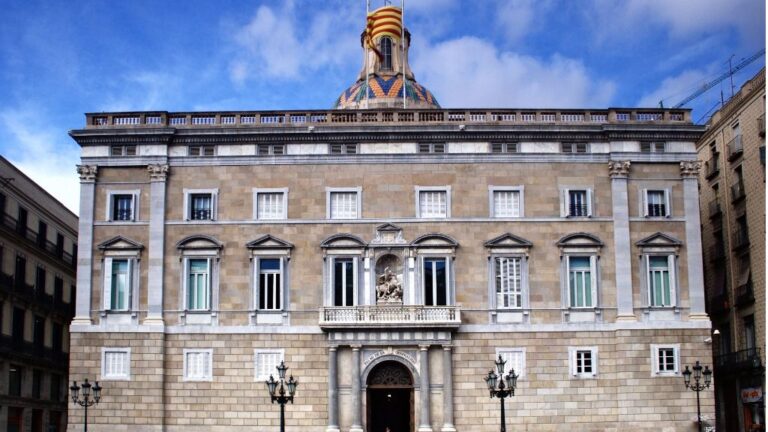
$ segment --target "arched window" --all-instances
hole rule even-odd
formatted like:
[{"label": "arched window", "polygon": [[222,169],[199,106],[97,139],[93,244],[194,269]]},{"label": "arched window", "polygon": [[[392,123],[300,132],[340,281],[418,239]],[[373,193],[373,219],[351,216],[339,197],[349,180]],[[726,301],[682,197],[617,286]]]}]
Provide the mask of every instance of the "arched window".
[{"label": "arched window", "polygon": [[388,37],[383,37],[380,42],[380,51],[382,55],[381,64],[381,70],[392,70],[392,40]]}]

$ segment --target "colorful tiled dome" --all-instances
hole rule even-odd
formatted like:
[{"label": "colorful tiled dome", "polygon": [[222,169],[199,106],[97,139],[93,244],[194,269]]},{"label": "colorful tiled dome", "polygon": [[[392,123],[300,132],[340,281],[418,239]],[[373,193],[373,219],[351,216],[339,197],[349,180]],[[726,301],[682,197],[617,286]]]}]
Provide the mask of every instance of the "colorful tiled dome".
[{"label": "colorful tiled dome", "polygon": [[[367,97],[369,105],[402,107],[403,89],[402,75],[388,77],[371,76],[368,81],[370,87],[368,88],[365,80],[358,81],[343,92],[336,101],[334,105],[334,109],[355,108],[361,108],[360,103],[366,100],[366,88],[368,93]],[[405,85],[407,102],[410,107],[429,108],[440,108],[439,104],[431,92],[415,81],[407,80]]]}]

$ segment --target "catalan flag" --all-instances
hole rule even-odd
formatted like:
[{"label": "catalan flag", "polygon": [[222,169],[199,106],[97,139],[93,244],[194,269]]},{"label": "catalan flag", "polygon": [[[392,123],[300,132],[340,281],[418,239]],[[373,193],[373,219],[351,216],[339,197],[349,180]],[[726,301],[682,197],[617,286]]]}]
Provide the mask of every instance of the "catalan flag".
[{"label": "catalan flag", "polygon": [[400,40],[402,31],[402,9],[392,6],[385,6],[374,11],[368,14],[367,18],[366,37],[366,41],[367,47],[373,50],[380,59],[382,56],[376,45],[375,41],[381,37],[388,36],[396,40]]}]

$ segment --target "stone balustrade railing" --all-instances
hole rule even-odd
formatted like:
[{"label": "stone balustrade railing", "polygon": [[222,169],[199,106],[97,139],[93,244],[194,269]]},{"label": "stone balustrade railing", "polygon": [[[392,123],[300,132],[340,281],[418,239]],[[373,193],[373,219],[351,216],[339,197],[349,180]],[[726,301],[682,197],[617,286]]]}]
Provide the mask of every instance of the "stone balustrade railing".
[{"label": "stone balustrade railing", "polygon": [[432,306],[410,305],[380,305],[378,306],[324,307],[320,309],[319,326],[329,328],[352,327],[407,327],[411,326],[428,327],[457,327],[461,324],[460,311],[457,306]]}]

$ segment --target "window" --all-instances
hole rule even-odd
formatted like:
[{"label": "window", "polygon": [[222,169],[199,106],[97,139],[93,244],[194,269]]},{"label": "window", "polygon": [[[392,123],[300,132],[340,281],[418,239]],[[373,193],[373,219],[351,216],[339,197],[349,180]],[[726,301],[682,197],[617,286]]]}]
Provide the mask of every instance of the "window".
[{"label": "window", "polygon": [[287,219],[287,198],[288,188],[281,189],[253,189],[254,199],[254,218],[258,220],[276,220]]},{"label": "window", "polygon": [[45,320],[42,316],[34,315],[33,324],[33,345],[38,348],[42,348],[44,346],[45,324]]},{"label": "window", "polygon": [[450,217],[450,187],[429,188],[425,187],[416,187],[417,205],[417,217],[422,218],[446,218]]},{"label": "window", "polygon": [[[117,236],[98,245],[98,247],[103,253],[102,269],[103,285],[102,296],[103,318],[107,320],[127,320],[128,316],[120,312],[136,311],[138,307],[138,266],[143,245],[121,236]],[[54,293],[59,299],[63,299],[64,281],[60,278],[55,278]]]},{"label": "window", "polygon": [[525,362],[526,352],[525,348],[496,348],[496,358],[500,357],[506,362],[504,366],[504,375],[507,375],[513,368],[515,373],[519,377],[523,377],[525,374]]},{"label": "window", "polygon": [[523,214],[523,202],[522,198],[523,192],[523,186],[515,187],[498,187],[490,186],[491,200],[490,198],[491,212],[491,216],[499,218],[516,217],[521,217]]},{"label": "window", "polygon": [[597,357],[598,351],[596,347],[571,347],[569,349],[570,365],[571,375],[578,378],[593,378],[597,376],[598,363],[598,359]]},{"label": "window", "polygon": [[37,369],[33,369],[32,380],[32,398],[37,399],[41,399],[42,381],[42,376],[43,374],[41,370]]},{"label": "window", "polygon": [[445,143],[420,143],[419,146],[419,153],[445,153]]},{"label": "window", "polygon": [[13,307],[12,326],[12,336],[14,344],[21,344],[24,339],[25,317],[26,313],[25,309],[18,307]]},{"label": "window", "polygon": [[569,307],[574,308],[594,308],[596,305],[596,281],[594,268],[596,259],[596,256],[567,256],[568,289]]},{"label": "window", "polygon": [[592,217],[592,193],[591,189],[562,189],[561,216],[566,217]]},{"label": "window", "polygon": [[669,307],[675,305],[675,288],[674,271],[675,259],[674,255],[666,255],[660,256],[646,255],[646,262],[649,299],[649,305],[652,307]]},{"label": "window", "polygon": [[257,148],[257,154],[260,156],[277,155],[281,155],[285,154],[285,144],[259,144]]},{"label": "window", "polygon": [[46,273],[44,268],[40,266],[36,266],[35,286],[35,290],[39,293],[45,293],[46,279]]},{"label": "window", "polygon": [[561,146],[562,153],[587,153],[587,143],[579,142],[563,142]]},{"label": "window", "polygon": [[185,219],[202,221],[209,220],[215,220],[217,215],[216,210],[218,195],[218,189],[198,190],[189,190],[185,189],[184,192]]},{"label": "window", "polygon": [[133,268],[135,264],[133,259],[123,258],[105,258],[105,301],[104,308],[108,311],[127,311],[131,309],[132,300]]},{"label": "window", "polygon": [[352,189],[326,188],[328,206],[327,215],[329,219],[356,219],[360,217],[361,211],[361,201],[360,197],[363,190],[360,187]]},{"label": "window", "polygon": [[61,400],[61,376],[57,374],[53,373],[50,376],[50,387],[49,400],[57,402]]},{"label": "window", "polygon": [[52,348],[53,352],[58,354],[63,352],[63,325],[55,322],[52,325]]},{"label": "window", "polygon": [[131,348],[108,348],[104,347],[102,351],[101,380],[130,380],[130,364]]},{"label": "window", "polygon": [[522,308],[522,277],[521,273],[522,267],[522,257],[496,257],[494,262],[495,268],[495,276],[497,303],[497,308],[510,309]]},{"label": "window", "polygon": [[748,315],[743,318],[744,334],[744,348],[747,350],[753,350],[757,347],[757,343],[755,327],[754,320],[754,315]]},{"label": "window", "polygon": [[183,381],[212,381],[212,349],[183,349]]},{"label": "window", "polygon": [[330,144],[330,154],[358,154],[358,148],[357,144]]},{"label": "window", "polygon": [[110,156],[134,156],[137,154],[136,145],[114,145],[110,147]]},{"label": "window", "polygon": [[644,213],[643,216],[648,217],[668,217],[671,215],[670,202],[670,190],[653,190],[645,189],[643,192],[644,199],[643,208]]},{"label": "window", "polygon": [[270,376],[277,377],[277,368],[284,359],[284,350],[264,350],[256,349],[254,352],[254,362],[255,380],[257,381],[268,380]]},{"label": "window", "polygon": [[448,305],[448,279],[449,275],[448,268],[448,259],[441,257],[439,258],[423,257],[422,276],[422,282],[424,298],[424,305],[429,306],[441,306]]},{"label": "window", "polygon": [[122,191],[118,192],[109,192],[109,196],[107,212],[107,220],[114,221],[132,221],[136,220],[135,209],[139,191]]},{"label": "window", "polygon": [[46,247],[47,237],[47,225],[44,221],[40,220],[38,222],[38,230],[37,237],[36,241],[38,246],[42,247]]},{"label": "window", "polygon": [[201,157],[206,156],[214,156],[215,152],[215,147],[212,145],[195,145],[188,147],[188,155],[191,156]]},{"label": "window", "polygon": [[352,306],[356,305],[357,278],[357,260],[354,258],[334,258],[332,271],[333,303],[334,306]]},{"label": "window", "polygon": [[24,368],[18,365],[11,364],[9,365],[8,388],[10,396],[21,396],[22,392],[22,387]]},{"label": "window", "polygon": [[382,37],[380,41],[381,63],[381,70],[389,71],[392,70],[392,40],[388,37]]},{"label": "window", "polygon": [[675,375],[679,373],[679,344],[667,345],[661,345],[651,344],[651,355],[652,373],[654,376]]},{"label": "window", "polygon": [[282,310],[282,284],[283,264],[281,259],[277,258],[260,258],[257,263],[258,267],[258,309],[263,310]]},{"label": "window", "polygon": [[186,281],[187,288],[186,293],[186,309],[192,311],[206,311],[210,309],[211,301],[211,258],[190,258],[186,260],[186,270],[187,274]]},{"label": "window", "polygon": [[495,142],[491,144],[491,153],[518,153],[518,143],[513,143]]},{"label": "window", "polygon": [[665,148],[666,142],[641,142],[640,145],[641,152],[646,153],[665,153]]}]

